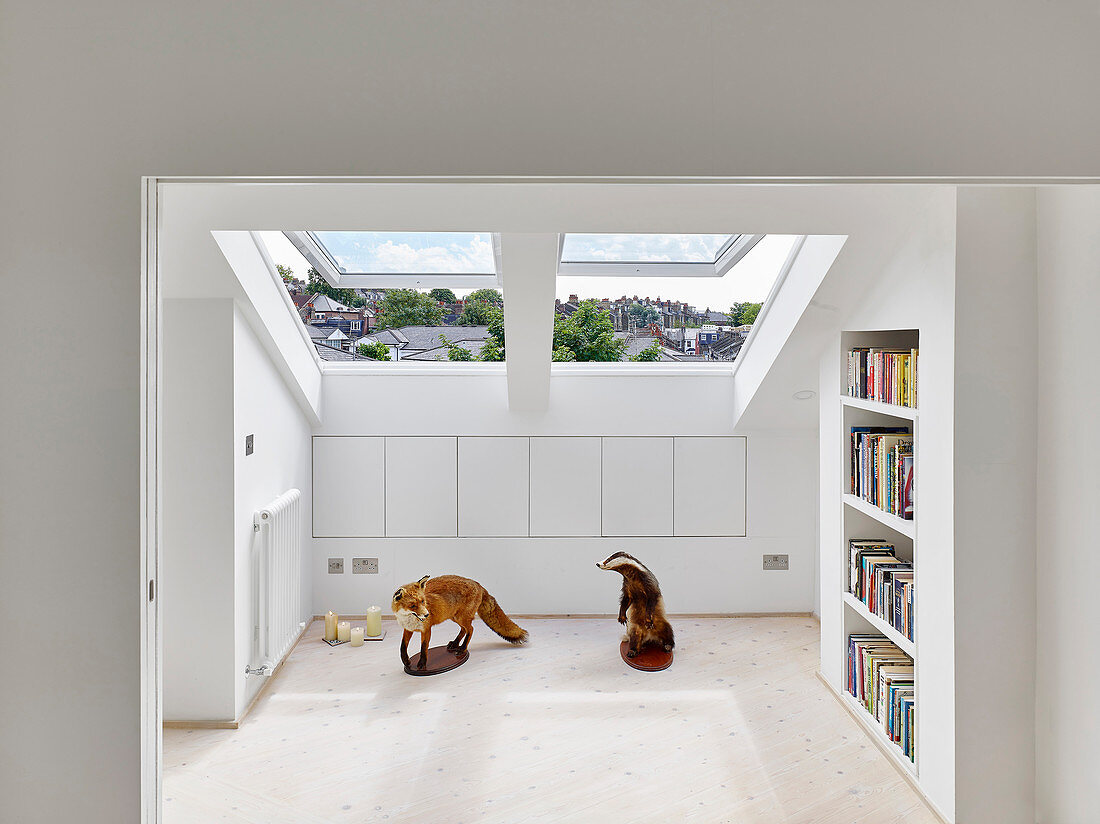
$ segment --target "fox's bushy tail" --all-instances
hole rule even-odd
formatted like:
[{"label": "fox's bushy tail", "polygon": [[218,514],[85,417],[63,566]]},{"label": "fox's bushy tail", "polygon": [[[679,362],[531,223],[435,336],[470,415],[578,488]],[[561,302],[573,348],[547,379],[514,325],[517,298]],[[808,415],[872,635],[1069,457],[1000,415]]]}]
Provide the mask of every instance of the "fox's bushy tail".
[{"label": "fox's bushy tail", "polygon": [[518,645],[524,644],[528,639],[528,632],[515,624],[500,607],[494,598],[487,591],[478,609],[478,615],[491,630],[510,643]]}]

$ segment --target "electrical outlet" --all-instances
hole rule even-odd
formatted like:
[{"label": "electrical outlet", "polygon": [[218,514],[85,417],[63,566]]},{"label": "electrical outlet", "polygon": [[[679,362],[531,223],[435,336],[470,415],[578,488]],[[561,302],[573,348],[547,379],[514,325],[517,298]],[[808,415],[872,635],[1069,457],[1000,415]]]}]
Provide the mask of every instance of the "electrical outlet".
[{"label": "electrical outlet", "polygon": [[343,574],[344,570],[344,558],[328,558],[328,570],[329,574]]},{"label": "electrical outlet", "polygon": [[253,454],[254,450],[254,434],[250,434],[246,436],[245,443],[245,455],[247,456]]},{"label": "electrical outlet", "polygon": [[765,554],[763,557],[763,570],[789,570],[789,556],[785,554],[777,554],[771,555]]},{"label": "electrical outlet", "polygon": [[379,571],[378,558],[353,558],[353,574],[378,574]]}]

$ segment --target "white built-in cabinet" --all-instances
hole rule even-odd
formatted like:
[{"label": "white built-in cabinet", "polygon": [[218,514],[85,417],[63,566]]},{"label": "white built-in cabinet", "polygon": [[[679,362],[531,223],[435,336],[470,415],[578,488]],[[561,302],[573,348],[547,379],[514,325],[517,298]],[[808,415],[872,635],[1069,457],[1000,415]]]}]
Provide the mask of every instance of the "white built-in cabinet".
[{"label": "white built-in cabinet", "polygon": [[386,535],[385,522],[385,486],[384,469],[385,439],[381,437],[314,437],[313,442],[313,537],[378,537]]},{"label": "white built-in cabinet", "polygon": [[597,537],[602,534],[601,513],[602,437],[531,437],[530,442],[530,536],[535,537]]},{"label": "white built-in cabinet", "polygon": [[673,437],[611,437],[603,439],[602,484],[602,534],[609,537],[642,536],[673,536]]},{"label": "white built-in cabinet", "polygon": [[397,437],[319,436],[313,438],[313,533],[315,537],[675,537],[742,536],[746,534],[746,442],[744,437],[595,437],[591,436],[503,437]]},{"label": "white built-in cabinet", "polygon": [[456,537],[458,533],[458,494],[457,437],[388,437],[386,441],[385,475],[386,533],[388,537]]},{"label": "white built-in cabinet", "polygon": [[458,535],[464,537],[526,537],[529,533],[529,517],[530,439],[526,437],[463,437],[458,439]]},{"label": "white built-in cabinet", "polygon": [[674,535],[679,536],[744,536],[746,532],[746,439],[742,437],[675,437],[674,445]]}]

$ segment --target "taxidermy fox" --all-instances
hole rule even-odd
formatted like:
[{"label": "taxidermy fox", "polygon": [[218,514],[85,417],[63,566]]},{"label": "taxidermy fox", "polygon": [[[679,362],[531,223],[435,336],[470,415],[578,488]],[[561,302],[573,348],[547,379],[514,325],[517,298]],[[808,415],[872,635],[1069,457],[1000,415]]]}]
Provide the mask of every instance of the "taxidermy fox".
[{"label": "taxidermy fox", "polygon": [[513,622],[481,584],[471,579],[453,575],[434,577],[425,576],[416,582],[404,585],[394,593],[391,608],[404,631],[400,649],[402,663],[409,666],[408,644],[413,632],[419,632],[421,636],[421,653],[417,669],[425,668],[432,627],[451,619],[461,627],[457,637],[447,645],[448,650],[464,653],[470,641],[475,613],[479,616],[491,630],[509,642],[518,645],[526,642],[529,634]]},{"label": "taxidermy fox", "polygon": [[596,564],[598,568],[618,572],[623,576],[623,582],[618,621],[627,625],[628,657],[635,657],[643,645],[650,644],[658,645],[666,651],[671,651],[675,644],[673,630],[666,617],[663,599],[656,577],[639,560],[624,552],[616,552],[601,563]]}]

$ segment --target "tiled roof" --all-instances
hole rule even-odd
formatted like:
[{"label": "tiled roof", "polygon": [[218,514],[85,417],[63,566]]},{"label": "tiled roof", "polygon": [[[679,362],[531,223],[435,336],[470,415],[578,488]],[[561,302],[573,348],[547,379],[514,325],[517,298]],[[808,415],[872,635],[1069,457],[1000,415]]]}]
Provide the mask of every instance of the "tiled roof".
[{"label": "tiled roof", "polygon": [[322,361],[344,361],[369,362],[372,360],[357,354],[330,347],[320,343],[315,343],[316,349]]},{"label": "tiled roof", "polygon": [[[385,331],[401,334],[407,342],[407,346],[403,348],[403,352],[409,350],[426,350],[441,347],[440,335],[444,335],[450,342],[483,341],[488,338],[488,326],[405,326]],[[376,338],[385,333],[375,333]]]},{"label": "tiled roof", "polygon": [[[406,354],[409,350],[402,350],[401,361],[449,361],[449,348],[441,345],[431,349],[413,351],[412,353]],[[457,343],[463,348],[469,350],[475,359],[480,357],[481,351],[487,340],[465,340]]]}]

